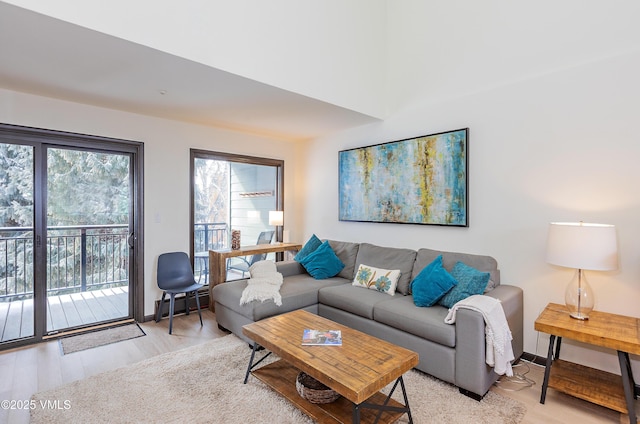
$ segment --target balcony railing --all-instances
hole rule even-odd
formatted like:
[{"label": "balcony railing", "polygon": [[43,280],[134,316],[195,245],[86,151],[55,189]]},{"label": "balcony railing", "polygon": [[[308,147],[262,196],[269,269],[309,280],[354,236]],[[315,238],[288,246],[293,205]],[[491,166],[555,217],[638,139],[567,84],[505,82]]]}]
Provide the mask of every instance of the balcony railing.
[{"label": "balcony railing", "polygon": [[[127,286],[129,281],[129,247],[127,242],[128,232],[128,225],[87,225],[83,226],[57,226],[48,228],[46,244],[46,282],[48,295],[57,295],[123,286]],[[0,302],[9,302],[16,300],[31,298],[33,294],[34,268],[33,252],[34,242],[33,228],[29,227],[0,227]],[[228,245],[228,225],[224,223],[197,223],[194,227],[195,252],[224,248]],[[196,275],[206,274],[206,266],[196,262]]]},{"label": "balcony railing", "polygon": [[228,224],[223,222],[219,223],[196,223],[194,226],[194,252],[201,252],[205,251],[225,248],[228,244]]},{"label": "balcony railing", "polygon": [[204,278],[207,282],[208,266],[208,255],[202,253],[209,250],[222,249],[228,247],[228,224],[223,222],[219,223],[196,223],[194,226],[194,250],[195,254],[194,267],[194,272],[196,277],[199,282]]},{"label": "balcony railing", "polygon": [[[129,281],[129,247],[127,242],[128,232],[128,225],[87,225],[83,226],[57,226],[48,228],[46,244],[46,282],[48,295],[58,295],[112,287],[127,286]],[[34,266],[34,239],[32,227],[0,227],[0,302],[29,298],[33,296]]]}]

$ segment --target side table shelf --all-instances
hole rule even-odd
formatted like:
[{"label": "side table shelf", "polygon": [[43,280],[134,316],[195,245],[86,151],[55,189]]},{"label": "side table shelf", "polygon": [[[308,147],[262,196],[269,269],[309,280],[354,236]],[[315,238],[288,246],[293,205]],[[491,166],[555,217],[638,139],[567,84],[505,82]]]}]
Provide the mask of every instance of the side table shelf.
[{"label": "side table shelf", "polygon": [[562,360],[554,360],[550,373],[548,387],[581,399],[627,414],[627,409],[621,376],[581,365]]}]

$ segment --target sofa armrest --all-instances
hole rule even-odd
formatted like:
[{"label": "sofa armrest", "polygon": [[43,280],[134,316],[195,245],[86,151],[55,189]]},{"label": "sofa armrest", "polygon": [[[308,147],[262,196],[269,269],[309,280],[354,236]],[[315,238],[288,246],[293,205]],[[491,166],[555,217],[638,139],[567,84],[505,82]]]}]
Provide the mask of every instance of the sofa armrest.
[{"label": "sofa armrest", "polygon": [[283,277],[287,277],[292,275],[305,274],[307,273],[305,269],[301,264],[294,260],[288,260],[286,261],[282,261],[276,262],[277,271],[281,273]]},{"label": "sofa armrest", "polygon": [[[458,309],[456,319],[456,355],[455,384],[463,390],[480,397],[484,396],[498,376],[486,363],[486,347],[484,318],[481,313],[468,309]],[[523,349],[523,296],[521,287],[506,285],[500,285],[486,294],[501,301],[508,322],[513,336],[512,347],[516,359],[521,356]]]},{"label": "sofa armrest", "polygon": [[523,351],[523,290],[519,287],[508,285],[500,285],[495,288],[486,294],[499,300],[502,306],[510,328],[513,337],[512,344],[512,348],[516,359],[522,355]]}]

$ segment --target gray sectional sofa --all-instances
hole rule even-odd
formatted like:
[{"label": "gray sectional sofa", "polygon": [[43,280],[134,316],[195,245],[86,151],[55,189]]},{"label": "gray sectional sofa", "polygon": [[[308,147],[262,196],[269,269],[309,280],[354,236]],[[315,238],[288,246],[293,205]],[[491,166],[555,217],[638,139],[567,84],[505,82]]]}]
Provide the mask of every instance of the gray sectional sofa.
[{"label": "gray sectional sofa", "polygon": [[[513,336],[512,347],[516,360],[523,353],[523,293],[519,287],[500,284],[500,274],[496,260],[488,256],[438,251],[427,249],[412,250],[329,240],[330,246],[345,266],[336,277],[320,280],[313,279],[300,264],[294,261],[277,262],[277,267],[285,279],[280,289],[283,304],[277,307],[273,301],[255,302],[241,306],[239,300],[248,281],[239,280],[218,285],[212,289],[216,318],[219,326],[232,332],[242,339],[249,341],[242,333],[242,326],[268,317],[299,309],[303,309],[417,352],[420,360],[417,369],[457,386],[462,393],[480,400],[499,376],[485,363],[485,324],[481,313],[467,309],[458,309],[455,324],[450,325],[443,322],[449,310],[442,306],[419,307],[414,304],[410,291],[410,283],[424,267],[430,264],[438,255],[443,255],[443,266],[449,271],[458,260],[478,270],[490,273],[490,280],[484,294],[500,300]],[[394,296],[374,290],[365,289],[351,284],[360,264],[389,269],[400,269],[402,273]]]}]

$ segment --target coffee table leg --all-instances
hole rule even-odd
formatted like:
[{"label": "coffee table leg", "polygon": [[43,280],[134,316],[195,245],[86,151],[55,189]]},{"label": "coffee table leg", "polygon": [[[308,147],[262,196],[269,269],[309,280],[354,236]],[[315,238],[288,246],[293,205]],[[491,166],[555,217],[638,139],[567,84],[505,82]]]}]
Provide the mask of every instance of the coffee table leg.
[{"label": "coffee table leg", "polygon": [[254,360],[256,351],[260,349],[260,347],[255,341],[252,345],[252,351],[243,384],[246,384],[248,380],[249,375],[252,369],[258,365],[272,353],[273,352],[268,352],[259,360],[255,363],[253,362]]},{"label": "coffee table leg", "polygon": [[[408,398],[402,375],[397,380],[383,404],[371,404],[364,402],[358,405],[354,404],[352,422],[355,424],[360,423],[360,407],[374,409],[379,411],[374,422],[374,424],[378,423],[384,411],[391,411],[408,413],[409,424],[413,424]],[[405,404],[403,408],[388,405],[389,402],[398,385],[400,384]]]},{"label": "coffee table leg", "polygon": [[360,422],[360,405],[353,404],[353,410],[352,423],[355,424],[359,424]]},{"label": "coffee table leg", "polygon": [[407,411],[406,410],[409,420],[409,424],[413,424],[413,422],[409,404],[408,397],[406,393],[404,382],[402,376],[399,378],[403,395],[404,401]]}]

